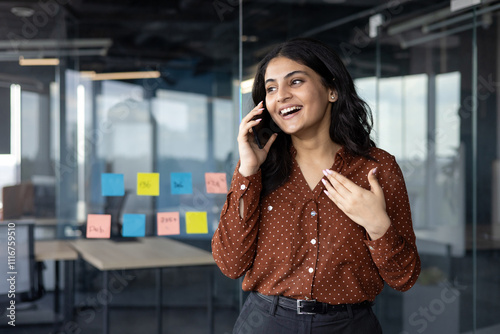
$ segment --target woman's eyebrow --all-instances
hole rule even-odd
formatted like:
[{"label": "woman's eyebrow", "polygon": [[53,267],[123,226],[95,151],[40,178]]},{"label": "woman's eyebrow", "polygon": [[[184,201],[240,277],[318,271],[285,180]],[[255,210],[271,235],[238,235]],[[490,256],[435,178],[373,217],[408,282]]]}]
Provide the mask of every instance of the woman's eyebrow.
[{"label": "woman's eyebrow", "polygon": [[[285,75],[284,78],[286,79],[292,76],[297,74],[301,74],[308,75],[305,71],[296,70],[298,71],[293,71]],[[270,78],[266,80],[265,83],[266,85],[269,82],[273,82],[277,80],[274,80],[276,79]]]}]

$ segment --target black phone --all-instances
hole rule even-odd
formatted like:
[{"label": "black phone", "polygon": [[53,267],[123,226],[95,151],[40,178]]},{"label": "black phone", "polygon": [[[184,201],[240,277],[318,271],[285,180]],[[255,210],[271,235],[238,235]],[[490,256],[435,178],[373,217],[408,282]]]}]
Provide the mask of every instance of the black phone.
[{"label": "black phone", "polygon": [[[255,141],[260,149],[264,147],[271,136],[275,133],[281,131],[274,121],[272,119],[268,111],[264,109],[261,114],[254,117],[254,119],[262,118],[262,121],[257,125],[252,128],[254,136]],[[265,104],[264,107],[265,108]]]}]

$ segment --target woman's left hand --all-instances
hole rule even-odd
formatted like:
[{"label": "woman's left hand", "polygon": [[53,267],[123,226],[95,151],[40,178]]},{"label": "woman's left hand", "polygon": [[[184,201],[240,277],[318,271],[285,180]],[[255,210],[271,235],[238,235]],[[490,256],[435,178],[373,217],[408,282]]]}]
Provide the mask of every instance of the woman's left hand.
[{"label": "woman's left hand", "polygon": [[329,170],[323,170],[327,180],[321,179],[326,188],[325,193],[347,216],[366,230],[372,240],[376,240],[384,235],[391,223],[386,211],[385,198],[381,187],[375,175],[376,168],[368,172],[368,179],[371,189],[367,190],[357,185],[347,178],[336,172]]}]

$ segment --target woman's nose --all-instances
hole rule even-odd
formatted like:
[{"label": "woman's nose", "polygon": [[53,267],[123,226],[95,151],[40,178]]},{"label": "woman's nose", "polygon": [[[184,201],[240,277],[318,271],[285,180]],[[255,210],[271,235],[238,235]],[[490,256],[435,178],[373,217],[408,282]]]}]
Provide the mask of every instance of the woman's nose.
[{"label": "woman's nose", "polygon": [[291,93],[288,89],[284,88],[280,88],[278,91],[277,97],[277,101],[279,102],[283,102],[287,100],[291,97]]}]

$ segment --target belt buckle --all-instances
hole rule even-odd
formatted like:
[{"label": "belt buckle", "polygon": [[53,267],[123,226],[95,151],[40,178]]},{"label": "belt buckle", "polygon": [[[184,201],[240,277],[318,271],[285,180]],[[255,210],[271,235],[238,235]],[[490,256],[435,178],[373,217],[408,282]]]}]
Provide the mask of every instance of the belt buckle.
[{"label": "belt buckle", "polygon": [[301,310],[303,306],[302,303],[303,302],[314,302],[317,300],[297,300],[297,314],[300,314],[311,315],[316,313],[309,312],[305,312]]}]

